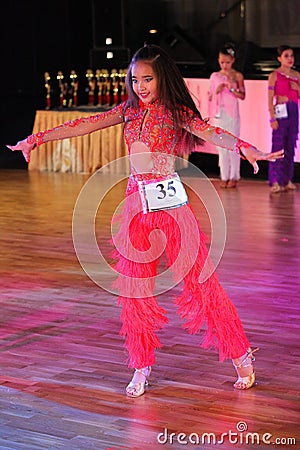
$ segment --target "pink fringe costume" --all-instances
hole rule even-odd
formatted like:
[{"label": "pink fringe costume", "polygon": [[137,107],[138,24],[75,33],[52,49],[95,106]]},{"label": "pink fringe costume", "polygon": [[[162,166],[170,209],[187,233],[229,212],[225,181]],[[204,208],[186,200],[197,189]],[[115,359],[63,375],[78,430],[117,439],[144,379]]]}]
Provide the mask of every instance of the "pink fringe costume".
[{"label": "pink fringe costume", "polygon": [[[205,282],[199,282],[199,276],[207,257],[205,238],[190,205],[186,204],[176,208],[144,213],[138,182],[165,179],[174,175],[175,156],[181,151],[179,135],[175,128],[171,112],[156,100],[153,104],[137,107],[127,107],[125,102],[107,112],[69,122],[55,128],[28,137],[28,143],[39,145],[47,141],[82,135],[123,122],[126,142],[128,146],[130,158],[137,152],[145,152],[145,159],[150,171],[138,171],[134,159],[131,160],[131,173],[128,182],[124,207],[120,220],[120,227],[114,239],[116,264],[115,268],[119,274],[114,286],[119,291],[119,301],[122,307],[121,318],[122,322],[121,335],[125,337],[125,346],[129,352],[128,367],[139,368],[153,365],[155,361],[155,349],[162,346],[156,332],[168,321],[165,310],[160,307],[154,294],[155,282],[158,276],[158,264],[164,259],[173,276],[174,284],[182,284],[181,294],[176,300],[178,312],[184,321],[184,326],[189,333],[198,333],[205,328],[201,347],[218,349],[221,362],[228,358],[237,358],[244,354],[250,346],[235,308],[220,284],[214,271]],[[238,153],[241,145],[248,145],[222,129],[216,128],[203,121],[191,111],[185,109],[185,113],[181,115],[182,127],[203,139]],[[183,248],[184,257],[177,256]]]}]

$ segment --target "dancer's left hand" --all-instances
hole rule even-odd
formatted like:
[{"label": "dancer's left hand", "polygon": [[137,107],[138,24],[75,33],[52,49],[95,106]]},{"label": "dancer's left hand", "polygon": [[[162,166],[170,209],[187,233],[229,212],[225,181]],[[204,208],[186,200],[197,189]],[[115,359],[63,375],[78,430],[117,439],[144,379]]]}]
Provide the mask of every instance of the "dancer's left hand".
[{"label": "dancer's left hand", "polygon": [[284,150],[280,150],[276,152],[265,153],[259,150],[252,146],[246,146],[241,145],[240,149],[241,153],[241,155],[245,157],[250,163],[253,167],[254,169],[254,173],[257,174],[259,170],[259,165],[258,167],[257,161],[264,160],[273,162],[284,157]]}]

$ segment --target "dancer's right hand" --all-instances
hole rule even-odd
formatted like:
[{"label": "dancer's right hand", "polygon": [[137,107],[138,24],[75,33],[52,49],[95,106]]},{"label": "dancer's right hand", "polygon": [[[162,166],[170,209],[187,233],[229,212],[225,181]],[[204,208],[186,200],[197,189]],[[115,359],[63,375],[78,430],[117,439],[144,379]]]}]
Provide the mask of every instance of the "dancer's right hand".
[{"label": "dancer's right hand", "polygon": [[9,145],[6,145],[6,147],[13,151],[22,151],[24,157],[27,162],[29,163],[30,159],[30,154],[32,150],[35,146],[35,144],[30,144],[27,142],[27,138],[23,140],[18,142],[17,144],[13,146]]}]

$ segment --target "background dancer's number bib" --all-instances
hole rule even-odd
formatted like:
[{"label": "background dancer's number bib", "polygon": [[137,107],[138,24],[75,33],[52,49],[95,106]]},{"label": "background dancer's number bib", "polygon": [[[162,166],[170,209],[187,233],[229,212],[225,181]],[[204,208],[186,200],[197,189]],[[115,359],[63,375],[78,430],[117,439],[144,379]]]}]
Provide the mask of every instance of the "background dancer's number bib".
[{"label": "background dancer's number bib", "polygon": [[275,107],[275,118],[278,119],[283,118],[287,118],[288,116],[287,106],[286,103],[282,103],[284,104],[277,104]]},{"label": "background dancer's number bib", "polygon": [[139,189],[142,201],[143,209],[144,213],[179,207],[188,203],[188,198],[184,187],[178,175],[176,173],[174,177],[159,181],[150,182],[140,181],[139,184]]}]

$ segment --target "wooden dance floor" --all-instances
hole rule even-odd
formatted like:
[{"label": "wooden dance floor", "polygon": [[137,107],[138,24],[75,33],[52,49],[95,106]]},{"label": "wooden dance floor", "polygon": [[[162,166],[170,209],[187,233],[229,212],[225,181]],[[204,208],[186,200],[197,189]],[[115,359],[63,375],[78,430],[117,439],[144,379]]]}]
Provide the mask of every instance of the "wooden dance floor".
[{"label": "wooden dance floor", "polygon": [[[297,191],[270,195],[266,180],[241,180],[237,190],[219,190],[219,180],[212,180],[220,196],[227,220],[227,239],[224,253],[217,270],[222,283],[238,310],[252,346],[261,348],[256,354],[257,385],[248,391],[235,391],[232,385],[236,377],[230,360],[220,364],[217,353],[199,348],[201,336],[187,334],[173,305],[178,286],[158,296],[159,304],[168,311],[169,324],[158,334],[164,347],[157,352],[157,361],[150,378],[150,385],[145,395],[136,399],[127,398],[123,392],[133,373],[125,364],[126,355],[120,331],[120,311],[116,296],[95,282],[79,263],[72,240],[72,217],[77,198],[90,176],[83,174],[4,170],[0,174],[1,196],[1,300],[0,449],[12,450],[77,449],[150,450],[164,448],[227,449],[300,448],[299,415],[300,368],[299,336],[300,272],[300,185]],[[121,180],[103,200],[95,220],[97,240],[105,253],[109,254],[110,246],[108,242],[112,212],[124,194],[125,182]],[[210,232],[209,220],[195,200],[195,209],[208,236]],[[97,174],[99,186],[109,187],[112,181],[111,174]],[[88,261],[90,248],[87,243],[84,256]],[[92,265],[91,274],[97,274],[97,264]]]}]

